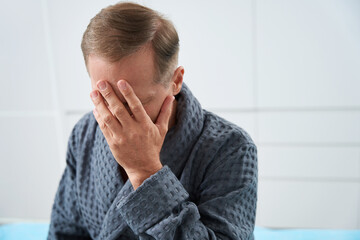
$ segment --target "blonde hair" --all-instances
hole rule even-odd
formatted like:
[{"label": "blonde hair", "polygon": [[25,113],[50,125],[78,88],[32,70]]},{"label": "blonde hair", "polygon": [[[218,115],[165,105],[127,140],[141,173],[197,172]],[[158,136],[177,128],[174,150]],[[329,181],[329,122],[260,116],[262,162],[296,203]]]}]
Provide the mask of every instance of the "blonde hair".
[{"label": "blonde hair", "polygon": [[176,30],[172,23],[157,12],[151,9],[138,4],[127,2],[122,2],[103,9],[92,19],[83,35],[81,46],[86,66],[88,57],[91,54],[103,57],[110,62],[116,62],[125,57],[134,53],[146,44],[150,44],[153,51],[155,70],[154,82],[166,85],[171,80],[172,72],[177,64],[179,48],[179,38]]}]

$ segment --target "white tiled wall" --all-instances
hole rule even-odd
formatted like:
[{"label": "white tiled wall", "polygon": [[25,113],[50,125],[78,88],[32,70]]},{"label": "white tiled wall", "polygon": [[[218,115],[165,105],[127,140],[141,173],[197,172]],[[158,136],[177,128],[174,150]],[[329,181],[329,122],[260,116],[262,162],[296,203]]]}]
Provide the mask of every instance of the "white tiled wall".
[{"label": "white tiled wall", "polygon": [[360,107],[360,98],[358,93],[360,74],[359,70],[360,62],[360,2],[356,0],[291,0],[287,1],[277,0],[257,0],[256,8],[257,20],[257,37],[256,42],[257,46],[258,102],[260,107],[312,108],[317,107]]},{"label": "white tiled wall", "polygon": [[261,199],[258,203],[258,209],[257,222],[262,226],[269,226],[285,228],[336,228],[345,229],[357,227],[358,215],[356,214],[358,210],[360,185],[359,182],[335,181],[323,181],[309,180],[311,181],[302,180],[298,181],[289,179],[276,181],[260,181],[259,186],[259,198]]},{"label": "white tiled wall", "polygon": [[1,116],[0,134],[1,157],[0,180],[0,189],[1,193],[0,206],[0,218],[22,218],[31,219],[36,218],[40,219],[48,217],[56,190],[59,178],[61,173],[58,160],[59,150],[57,147],[56,129],[54,116],[42,114],[37,116],[21,115],[15,115],[11,116]]},{"label": "white tiled wall", "polygon": [[0,111],[49,111],[53,108],[53,103],[51,95],[51,83],[49,80],[49,68],[46,49],[45,32],[44,32],[41,3],[40,1],[25,1],[7,2],[1,1],[0,6],[1,31],[0,58],[0,72],[1,80]]},{"label": "white tiled wall", "polygon": [[261,144],[258,150],[259,160],[259,174],[262,179],[276,180],[281,179],[285,179],[302,180],[306,181],[310,180],[343,181],[360,181],[360,152],[358,147],[346,146],[303,146],[299,145],[285,146],[267,145]]},{"label": "white tiled wall", "polygon": [[273,111],[269,112],[259,112],[258,118],[259,140],[262,143],[291,144],[329,144],[333,146],[344,145],[355,145],[360,146],[360,111],[292,111],[280,112]]},{"label": "white tiled wall", "polygon": [[[257,218],[257,225],[266,227],[323,228],[338,228],[349,229],[360,228],[360,94],[360,0],[268,0],[190,1],[146,0],[138,1],[163,13],[173,21],[179,32],[181,49],[179,63],[185,67],[185,80],[204,107],[237,124],[248,131],[258,146],[259,160],[259,194]],[[90,19],[102,8],[117,1],[72,1],[21,0],[0,3],[0,24],[1,28],[0,61],[1,88],[0,101],[0,156],[0,223],[15,219],[30,220],[48,220],[55,191],[65,164],[65,154],[67,139],[73,126],[84,113],[93,109],[89,97],[90,83],[83,61],[80,45],[82,35]]]}]

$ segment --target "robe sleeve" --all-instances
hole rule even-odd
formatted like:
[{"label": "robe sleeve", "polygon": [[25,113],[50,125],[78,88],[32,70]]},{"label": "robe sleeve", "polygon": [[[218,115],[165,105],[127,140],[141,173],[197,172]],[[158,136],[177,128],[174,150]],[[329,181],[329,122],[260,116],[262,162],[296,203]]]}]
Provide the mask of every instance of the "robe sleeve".
[{"label": "robe sleeve", "polygon": [[83,240],[91,239],[85,227],[78,208],[76,189],[76,164],[74,154],[75,151],[76,153],[74,128],[68,142],[68,145],[66,157],[66,167],[61,179],[56,195],[51,214],[51,221],[47,240],[61,239],[66,239],[70,240],[75,239]]},{"label": "robe sleeve", "polygon": [[118,210],[128,225],[141,240],[150,239],[239,239],[243,240],[254,239],[253,233],[255,220],[257,197],[257,155],[256,146],[250,142],[235,148],[230,148],[220,154],[215,162],[208,169],[198,189],[196,203],[189,200],[189,194],[181,183],[172,172],[169,167],[165,166],[158,172],[143,182],[141,186],[124,198],[120,199],[116,204]]}]

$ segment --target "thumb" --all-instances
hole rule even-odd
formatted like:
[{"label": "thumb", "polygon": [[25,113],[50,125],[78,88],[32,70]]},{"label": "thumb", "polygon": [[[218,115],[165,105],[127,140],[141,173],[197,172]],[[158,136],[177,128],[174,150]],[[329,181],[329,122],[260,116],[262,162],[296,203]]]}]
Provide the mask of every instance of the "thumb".
[{"label": "thumb", "polygon": [[174,96],[170,96],[166,97],[162,106],[160,112],[158,116],[155,124],[156,124],[161,134],[161,135],[165,135],[168,129],[168,125],[172,110],[172,104],[175,98]]}]

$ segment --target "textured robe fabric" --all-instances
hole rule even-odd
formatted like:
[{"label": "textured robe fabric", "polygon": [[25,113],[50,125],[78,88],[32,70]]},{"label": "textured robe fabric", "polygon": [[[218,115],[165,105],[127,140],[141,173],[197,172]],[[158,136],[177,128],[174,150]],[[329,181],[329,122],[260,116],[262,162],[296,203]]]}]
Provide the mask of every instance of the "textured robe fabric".
[{"label": "textured robe fabric", "polygon": [[257,200],[257,149],[249,135],[241,128],[203,109],[184,83],[182,90],[176,97],[178,104],[176,125],[168,130],[160,155],[163,168],[147,179],[134,191],[129,180],[123,182],[119,166],[113,156],[92,112],[85,114],[74,127],[68,141],[66,167],[59,185],[52,211],[48,239],[158,239],[196,239],[255,239],[253,234]]}]

